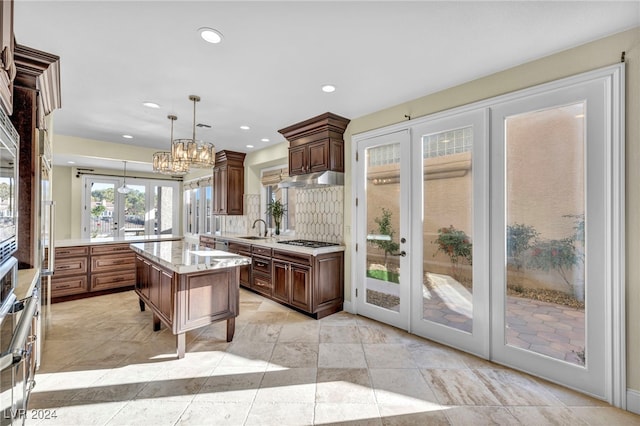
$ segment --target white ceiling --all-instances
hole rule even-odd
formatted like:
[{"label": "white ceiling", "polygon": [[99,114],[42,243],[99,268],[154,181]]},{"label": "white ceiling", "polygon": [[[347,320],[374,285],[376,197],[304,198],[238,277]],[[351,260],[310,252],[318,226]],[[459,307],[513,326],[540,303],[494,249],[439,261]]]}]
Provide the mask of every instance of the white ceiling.
[{"label": "white ceiling", "polygon": [[[195,93],[203,99],[197,106],[197,122],[212,125],[211,129],[197,128],[197,137],[214,143],[217,148],[248,152],[247,144],[255,145],[255,150],[284,140],[276,130],[327,111],[352,119],[640,25],[640,1],[603,1],[434,2],[428,1],[397,2],[215,1],[39,1],[15,0],[14,29],[18,43],[61,56],[62,109],[55,111],[54,133],[110,142],[125,143],[165,150],[169,147],[169,113],[177,114],[174,137],[191,137],[193,111],[188,96]],[[198,37],[198,28],[207,26],[219,30],[225,37],[220,45],[210,45]],[[80,166],[105,166],[104,157],[118,158],[118,152],[96,153],[103,160],[75,158]],[[337,91],[328,95],[319,89],[325,82],[337,85]],[[144,100],[160,103],[160,110],[142,107]],[[150,169],[150,164],[131,164],[131,169]],[[122,134],[133,134],[134,140],[123,139]],[[70,158],[54,158],[55,165]],[[249,125],[251,130],[240,130],[240,125]]]}]

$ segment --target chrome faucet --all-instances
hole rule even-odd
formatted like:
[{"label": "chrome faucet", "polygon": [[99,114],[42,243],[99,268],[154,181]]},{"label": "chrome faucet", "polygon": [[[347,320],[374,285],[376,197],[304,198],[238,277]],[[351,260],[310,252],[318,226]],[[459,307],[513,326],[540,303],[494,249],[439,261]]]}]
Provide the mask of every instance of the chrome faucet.
[{"label": "chrome faucet", "polygon": [[267,226],[266,222],[262,219],[258,219],[253,222],[252,229],[255,229],[256,227],[256,223],[261,222],[263,222],[265,227],[265,229],[264,236],[267,237]]}]

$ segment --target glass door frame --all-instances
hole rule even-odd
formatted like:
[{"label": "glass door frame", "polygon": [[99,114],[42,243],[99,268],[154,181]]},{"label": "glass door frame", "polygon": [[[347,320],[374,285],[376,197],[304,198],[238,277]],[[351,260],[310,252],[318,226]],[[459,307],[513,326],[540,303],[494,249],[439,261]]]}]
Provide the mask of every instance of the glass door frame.
[{"label": "glass door frame", "polygon": [[[605,185],[607,207],[606,268],[605,298],[606,322],[606,344],[610,345],[607,349],[606,362],[605,395],[598,396],[618,408],[626,409],[627,403],[626,374],[626,354],[625,265],[625,129],[625,63],[620,63],[540,85],[487,99],[439,113],[401,122],[385,127],[352,135],[352,194],[352,221],[354,232],[353,249],[359,241],[357,231],[359,222],[356,204],[360,176],[356,158],[359,141],[395,132],[404,131],[411,132],[414,127],[429,121],[442,114],[454,114],[481,108],[487,108],[491,117],[492,113],[491,109],[501,103],[515,100],[536,92],[550,92],[583,82],[600,78],[604,80],[602,88],[607,94],[606,111],[610,121],[607,125],[605,137],[607,149],[601,152],[606,163],[606,181],[600,184]],[[358,253],[353,252],[355,263],[351,270],[351,311],[358,314],[358,304],[356,294],[358,287],[357,273],[363,269],[358,263]],[[501,236],[496,237],[492,232],[490,244],[503,244]],[[494,194],[489,192],[489,202],[493,202]],[[488,122],[487,131],[491,138],[490,127]],[[494,160],[490,158],[488,168]],[[492,139],[487,137],[488,145]],[[494,272],[490,269],[490,278]],[[490,350],[490,359],[494,355]]]},{"label": "glass door frame", "polygon": [[[405,330],[410,329],[410,289],[412,280],[411,271],[411,237],[410,233],[411,215],[410,207],[411,189],[411,139],[409,130],[377,135],[372,137],[358,140],[355,144],[358,159],[355,163],[356,207],[354,211],[357,217],[355,224],[355,234],[358,248],[355,254],[355,282],[354,306],[358,313]],[[400,186],[400,226],[398,232],[398,241],[404,239],[405,243],[400,242],[400,250],[405,252],[405,256],[399,256],[400,268],[402,275],[399,285],[399,295],[400,301],[398,311],[382,308],[366,302],[366,282],[367,233],[366,184],[365,172],[367,168],[365,150],[376,146],[388,145],[397,142],[400,146]]]},{"label": "glass door frame", "polygon": [[[620,83],[624,73],[624,66],[613,66],[535,87],[502,97],[491,108],[492,159],[491,182],[492,194],[491,217],[491,272],[492,286],[491,303],[492,317],[491,356],[492,360],[592,395],[624,408],[626,394],[625,359],[624,268],[624,138],[615,122],[622,123],[624,101]],[[585,323],[587,364],[583,367],[537,353],[507,345],[505,334],[507,300],[505,282],[506,251],[505,242],[506,183],[505,170],[506,164],[505,117],[575,103],[582,100],[586,103],[585,153],[586,243]],[[593,361],[589,364],[589,347]]]},{"label": "glass door frame", "polygon": [[[177,181],[149,178],[135,178],[128,176],[127,178],[128,186],[145,186],[145,215],[144,219],[145,235],[153,235],[155,219],[150,213],[155,210],[154,201],[154,188],[158,186],[170,187],[173,189],[172,194],[172,227],[174,231],[171,235],[181,235],[180,227],[181,221],[181,214],[182,209],[178,208],[182,196],[181,183]],[[114,213],[113,211],[114,222],[119,223],[119,228],[114,233],[113,237],[124,237],[125,233],[124,227],[120,225],[124,219],[125,199],[125,194],[119,194],[116,189],[124,183],[124,178],[117,176],[95,175],[88,174],[82,176],[81,229],[81,234],[82,238],[90,238],[90,214],[85,211],[90,209],[91,191],[90,182],[114,184]]]},{"label": "glass door frame", "polygon": [[473,144],[471,152],[472,200],[471,212],[472,232],[471,239],[473,244],[472,251],[472,329],[471,333],[423,318],[423,286],[417,277],[423,277],[425,272],[423,266],[424,238],[414,238],[412,242],[413,264],[413,275],[416,281],[412,287],[411,299],[412,307],[410,332],[448,345],[488,359],[490,355],[489,333],[490,321],[489,296],[490,292],[489,265],[489,165],[488,127],[487,123],[489,112],[485,107],[471,110],[447,112],[430,116],[429,121],[412,126],[412,180],[414,184],[412,223],[412,232],[423,232],[424,210],[429,201],[424,199],[423,135],[443,132],[454,129],[471,126],[473,130]]}]

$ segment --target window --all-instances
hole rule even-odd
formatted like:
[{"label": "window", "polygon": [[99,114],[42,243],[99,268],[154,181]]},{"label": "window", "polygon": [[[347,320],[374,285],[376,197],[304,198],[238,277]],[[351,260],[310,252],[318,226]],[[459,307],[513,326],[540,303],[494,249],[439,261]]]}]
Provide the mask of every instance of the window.
[{"label": "window", "polygon": [[83,195],[82,238],[117,237],[143,235],[180,234],[178,216],[174,214],[174,206],[179,205],[179,182],[152,179],[134,178],[127,186],[132,190],[124,195],[116,191],[123,183],[122,178],[85,175],[83,179],[85,191]]},{"label": "window", "polygon": [[212,197],[213,193],[212,182],[212,178],[207,178],[189,182],[184,184],[184,228],[186,234],[200,234],[213,232],[212,203]]},{"label": "window", "polygon": [[278,185],[284,178],[288,177],[288,171],[286,166],[278,166],[273,168],[263,169],[261,173],[262,191],[262,213],[266,222],[268,227],[273,228],[275,227],[271,217],[265,214],[266,206],[270,201],[278,199],[285,205],[287,210],[283,218],[281,225],[283,231],[291,231],[295,229],[295,214],[296,188],[279,188]]}]

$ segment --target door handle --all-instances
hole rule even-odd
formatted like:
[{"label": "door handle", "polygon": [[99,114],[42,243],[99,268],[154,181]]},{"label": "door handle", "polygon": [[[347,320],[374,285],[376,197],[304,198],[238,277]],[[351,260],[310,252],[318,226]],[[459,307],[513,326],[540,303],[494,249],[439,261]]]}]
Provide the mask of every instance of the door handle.
[{"label": "door handle", "polygon": [[407,253],[404,250],[398,253],[391,253],[392,256],[398,256],[405,257]]}]

